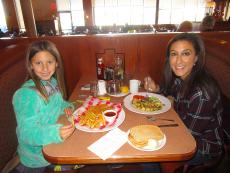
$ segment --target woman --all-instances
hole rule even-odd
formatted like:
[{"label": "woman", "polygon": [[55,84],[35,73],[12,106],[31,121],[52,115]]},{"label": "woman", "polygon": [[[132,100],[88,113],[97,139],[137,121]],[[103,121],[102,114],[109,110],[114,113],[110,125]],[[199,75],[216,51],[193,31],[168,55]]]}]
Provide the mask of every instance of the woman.
[{"label": "woman", "polygon": [[223,142],[222,141],[222,133],[221,129],[222,119],[222,107],[220,98],[220,94],[216,81],[206,72],[205,65],[205,50],[203,42],[196,34],[188,33],[181,33],[183,34],[176,35],[168,44],[166,55],[166,61],[164,71],[164,84],[160,87],[149,77],[145,78],[145,89],[155,92],[160,92],[168,96],[172,96],[174,101],[174,108],[189,130],[194,137],[197,143],[197,151],[194,157],[189,161],[189,164],[201,164],[214,159],[221,155]]}]

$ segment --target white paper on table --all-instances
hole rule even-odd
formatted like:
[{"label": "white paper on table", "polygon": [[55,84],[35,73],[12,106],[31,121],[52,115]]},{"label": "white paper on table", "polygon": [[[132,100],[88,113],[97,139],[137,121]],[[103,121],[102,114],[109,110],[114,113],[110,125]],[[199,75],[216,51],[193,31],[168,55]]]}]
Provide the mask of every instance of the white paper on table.
[{"label": "white paper on table", "polygon": [[81,90],[90,90],[90,84],[86,84],[82,86],[81,85]]},{"label": "white paper on table", "polygon": [[108,158],[123,145],[127,142],[127,133],[123,131],[118,128],[116,128],[110,131],[105,135],[100,138],[100,139],[96,141],[87,148],[94,153],[102,159],[105,160]]}]

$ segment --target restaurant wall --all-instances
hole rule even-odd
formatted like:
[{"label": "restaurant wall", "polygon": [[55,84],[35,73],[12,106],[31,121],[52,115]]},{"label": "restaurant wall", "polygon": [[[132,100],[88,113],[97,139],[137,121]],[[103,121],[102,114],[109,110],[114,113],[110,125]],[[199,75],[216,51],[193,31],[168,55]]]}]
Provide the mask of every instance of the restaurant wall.
[{"label": "restaurant wall", "polygon": [[12,30],[14,28],[18,28],[18,24],[17,20],[16,13],[14,6],[14,0],[2,0],[2,2],[5,14],[7,26],[8,28],[8,30]]},{"label": "restaurant wall", "polygon": [[[42,0],[44,1],[38,0],[32,0],[33,9],[34,15],[34,17],[36,21],[48,21],[53,20],[53,15],[56,15],[56,0]],[[12,30],[14,28],[19,28],[17,20],[17,17],[14,4],[14,0],[2,0],[3,5],[6,18],[6,19],[8,30]]]},{"label": "restaurant wall", "polygon": [[34,15],[36,21],[40,21],[53,20],[53,15],[56,15],[55,4],[56,6],[56,0],[42,0],[44,1],[38,0],[33,0],[32,3],[33,7]]}]

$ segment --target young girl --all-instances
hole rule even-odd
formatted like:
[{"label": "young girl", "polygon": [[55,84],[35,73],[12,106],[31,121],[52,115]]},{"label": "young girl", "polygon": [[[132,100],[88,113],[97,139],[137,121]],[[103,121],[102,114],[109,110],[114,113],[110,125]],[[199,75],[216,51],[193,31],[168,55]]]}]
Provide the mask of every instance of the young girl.
[{"label": "young girl", "polygon": [[71,135],[75,129],[72,124],[66,125],[58,124],[57,121],[60,115],[65,114],[63,112],[70,113],[73,106],[72,104],[64,100],[66,97],[66,92],[64,80],[62,61],[59,53],[54,44],[48,41],[36,41],[29,46],[26,56],[26,66],[28,73],[28,80],[23,84],[21,88],[16,91],[13,97],[13,105],[17,121],[17,126],[16,131],[19,145],[17,150],[20,158],[20,164],[16,167],[16,172],[25,173],[42,172],[49,164],[44,158],[42,152],[42,146],[53,143],[59,143],[63,141]]},{"label": "young girl", "polygon": [[163,92],[166,96],[171,95],[174,99],[174,108],[189,130],[194,137],[197,143],[197,153],[192,159],[188,161],[188,164],[201,164],[215,160],[221,156],[223,146],[221,125],[222,123],[222,106],[220,96],[220,92],[216,82],[206,71],[205,66],[205,51],[203,41],[196,34],[188,33],[183,33],[175,36],[168,44],[166,55],[166,61],[164,71],[164,84],[160,87],[149,77],[145,78],[145,88],[154,92]]}]

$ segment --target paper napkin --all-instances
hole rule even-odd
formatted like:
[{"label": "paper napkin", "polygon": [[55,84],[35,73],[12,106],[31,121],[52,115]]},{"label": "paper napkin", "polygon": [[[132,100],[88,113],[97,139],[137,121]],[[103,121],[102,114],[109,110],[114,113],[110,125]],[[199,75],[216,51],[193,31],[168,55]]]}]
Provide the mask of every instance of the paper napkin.
[{"label": "paper napkin", "polygon": [[87,148],[94,153],[102,159],[105,160],[108,158],[123,145],[127,142],[127,133],[123,131],[118,128],[116,128],[110,131],[105,135],[98,140],[96,141]]},{"label": "paper napkin", "polygon": [[90,90],[90,84],[86,84],[81,86],[81,90]]}]

